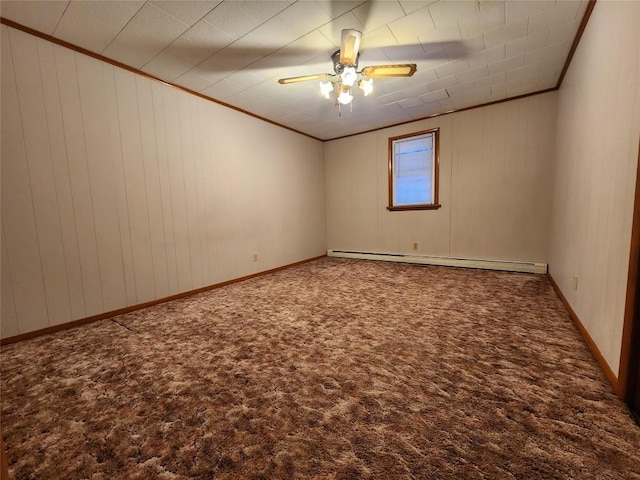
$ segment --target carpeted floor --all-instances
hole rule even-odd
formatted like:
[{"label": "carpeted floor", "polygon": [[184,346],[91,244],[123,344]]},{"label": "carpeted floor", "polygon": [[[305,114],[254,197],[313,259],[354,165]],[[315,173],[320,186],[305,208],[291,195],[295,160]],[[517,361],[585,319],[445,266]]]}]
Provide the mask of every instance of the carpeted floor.
[{"label": "carpeted floor", "polygon": [[1,348],[1,421],[11,477],[18,479],[579,479],[640,479],[640,431],[624,406],[614,395],[545,276],[324,258],[301,266],[126,315]]}]

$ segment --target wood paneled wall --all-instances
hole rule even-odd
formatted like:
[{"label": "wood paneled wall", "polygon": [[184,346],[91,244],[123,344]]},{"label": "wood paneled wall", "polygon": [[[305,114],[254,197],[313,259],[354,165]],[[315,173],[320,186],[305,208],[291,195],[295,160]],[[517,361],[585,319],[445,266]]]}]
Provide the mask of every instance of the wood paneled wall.
[{"label": "wood paneled wall", "polygon": [[[446,115],[325,143],[328,249],[426,255],[461,258],[534,262],[547,262],[547,249],[551,196],[553,156],[555,145],[556,92],[552,92]],[[432,128],[440,128],[440,210],[388,212],[386,208],[388,200],[388,138]]]},{"label": "wood paneled wall", "polygon": [[2,107],[1,196],[2,231],[1,336],[5,338],[183,292],[317,256],[326,253],[324,179],[322,143],[279,127],[2,25]]},{"label": "wood paneled wall", "polygon": [[[559,93],[557,147],[555,153],[553,208],[550,236],[550,273],[616,376],[619,371],[632,226],[640,126],[640,2],[603,2],[597,1]],[[574,287],[574,276],[578,277],[577,288]]]}]

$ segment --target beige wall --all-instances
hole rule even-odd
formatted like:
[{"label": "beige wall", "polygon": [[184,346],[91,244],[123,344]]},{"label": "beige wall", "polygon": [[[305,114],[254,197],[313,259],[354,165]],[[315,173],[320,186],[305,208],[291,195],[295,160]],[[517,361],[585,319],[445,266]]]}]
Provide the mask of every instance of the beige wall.
[{"label": "beige wall", "polygon": [[[325,143],[325,159],[328,249],[390,253],[411,253],[460,258],[538,262],[546,262],[551,186],[550,170],[552,166],[555,140],[556,96],[554,92],[443,116]],[[440,201],[442,208],[436,211],[387,212],[388,196],[388,137],[436,127],[440,128]],[[418,243],[418,252],[413,251],[413,243]]]},{"label": "beige wall", "polygon": [[3,338],[159,298],[317,256],[326,253],[323,143],[275,126],[2,25],[2,152],[1,176],[2,234],[1,334]]},{"label": "beige wall", "polygon": [[[550,239],[550,272],[615,374],[619,367],[631,232],[640,121],[640,2],[612,2],[598,1],[594,9],[559,93],[558,127],[554,192]],[[573,276],[578,274],[578,290],[573,289]]]}]

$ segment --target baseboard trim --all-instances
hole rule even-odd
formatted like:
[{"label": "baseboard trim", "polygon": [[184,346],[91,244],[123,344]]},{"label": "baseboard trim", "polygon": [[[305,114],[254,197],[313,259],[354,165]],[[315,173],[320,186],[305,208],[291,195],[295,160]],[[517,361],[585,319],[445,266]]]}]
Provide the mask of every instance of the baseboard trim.
[{"label": "baseboard trim", "polygon": [[395,262],[458,267],[518,272],[522,273],[547,274],[547,263],[542,263],[475,259],[401,254],[346,251],[329,249],[326,254],[331,257],[386,261]]},{"label": "baseboard trim", "polygon": [[547,274],[548,277],[554,289],[565,306],[573,322],[585,341],[595,359],[596,359],[611,386],[616,394],[618,391],[618,379],[602,354],[596,344],[571,306],[560,288],[551,275],[552,274]]},{"label": "baseboard trim", "polygon": [[125,307],[96,315],[76,320],[9,337],[0,339],[0,345],[6,345],[73,328],[116,316],[157,305],[163,303],[187,297],[196,294],[212,290],[261,276],[266,275],[307,263],[326,257],[326,254],[267,270],[207,286],[180,293],[143,303]]}]

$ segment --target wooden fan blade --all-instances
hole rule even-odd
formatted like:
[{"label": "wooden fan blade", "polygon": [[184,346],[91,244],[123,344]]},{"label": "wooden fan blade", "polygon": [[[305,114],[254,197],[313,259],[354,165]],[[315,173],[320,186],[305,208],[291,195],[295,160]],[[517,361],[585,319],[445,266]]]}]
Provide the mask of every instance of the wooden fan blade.
[{"label": "wooden fan blade", "polygon": [[416,72],[417,68],[416,64],[403,64],[399,65],[387,65],[369,66],[362,69],[362,75],[366,77],[373,78],[396,77],[410,77]]},{"label": "wooden fan blade", "polygon": [[283,84],[287,84],[307,81],[321,79],[325,78],[330,76],[330,74],[322,73],[324,74],[318,74],[302,76],[292,77],[279,79],[277,83]]},{"label": "wooden fan blade", "polygon": [[353,29],[344,29],[342,32],[340,54],[340,62],[345,65],[355,65],[357,60],[361,39],[361,32]]}]

